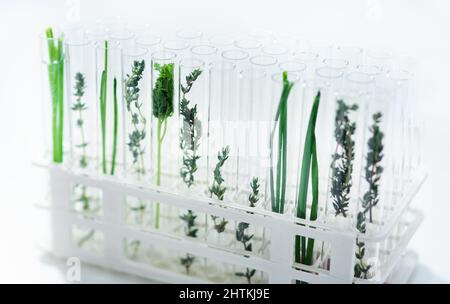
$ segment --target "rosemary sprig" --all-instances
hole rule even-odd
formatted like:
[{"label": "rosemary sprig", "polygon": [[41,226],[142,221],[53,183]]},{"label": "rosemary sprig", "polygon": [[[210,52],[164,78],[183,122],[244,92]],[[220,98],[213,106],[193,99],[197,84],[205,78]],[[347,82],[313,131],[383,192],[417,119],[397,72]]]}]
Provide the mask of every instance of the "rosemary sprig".
[{"label": "rosemary sprig", "polygon": [[[245,230],[248,230],[250,226],[249,224],[244,222],[240,222],[236,230],[236,240],[242,244],[245,251],[252,251],[252,243],[250,242],[254,236],[254,234],[247,234]],[[252,189],[252,193],[249,196],[249,201],[250,207],[255,207],[255,206],[259,199],[259,189],[260,185],[257,177],[254,177],[250,185]],[[250,285],[251,283],[251,278],[255,275],[256,271],[255,269],[247,268],[245,272],[236,272],[235,275],[241,277],[245,277]]]},{"label": "rosemary sprig", "polygon": [[334,134],[336,142],[336,147],[335,152],[332,156],[332,162],[331,166],[332,172],[330,193],[332,197],[332,201],[335,212],[335,216],[341,214],[346,218],[350,199],[350,192],[352,185],[352,178],[355,142],[352,138],[356,129],[356,123],[351,121],[349,117],[351,111],[356,111],[359,107],[355,104],[349,106],[342,100],[338,100],[335,121],[335,130]]},{"label": "rosemary sprig", "polygon": [[[212,185],[209,188],[211,199],[214,195],[218,200],[223,200],[227,188],[223,185],[224,183],[224,179],[222,176],[221,170],[229,156],[230,150],[229,146],[227,146],[220,151],[219,150],[218,157],[218,161],[214,170],[214,176]],[[219,233],[224,232],[227,224],[229,224],[227,220],[223,218],[218,222],[219,218],[218,216],[210,215],[214,223],[214,229]]]},{"label": "rosemary sprig", "polygon": [[[179,217],[185,222],[185,226],[184,231],[186,236],[194,238],[197,238],[198,229],[196,224],[195,221],[197,217],[192,210],[188,210],[187,213],[186,213]],[[189,254],[186,254],[186,256],[181,258],[180,261],[181,265],[185,267],[187,275],[188,273],[189,275],[190,268],[194,262],[195,261],[195,257]]]},{"label": "rosemary sprig", "polygon": [[[86,215],[91,214],[96,211],[91,204],[92,200],[95,198],[88,194],[88,187],[85,185],[81,184],[77,184],[76,186],[75,184],[75,194],[79,194],[78,195],[75,200],[75,204],[81,204],[81,212]],[[96,229],[89,229],[87,233],[85,233],[83,237],[77,242],[77,247],[81,247],[89,240],[94,236],[95,230]]]},{"label": "rosemary sprig", "polygon": [[[309,178],[311,175],[312,201],[310,215],[310,221],[317,220],[319,187],[317,152],[316,143],[315,129],[320,101],[320,90],[315,97],[310,116],[305,141],[302,161],[297,206],[297,217],[304,219],[306,219],[307,203],[307,197],[309,185]],[[295,258],[296,262],[300,262],[307,265],[312,265],[313,259],[314,239],[308,239],[308,244],[306,244],[306,238],[301,236],[296,236],[295,243]]]},{"label": "rosemary sprig", "polygon": [[47,40],[49,55],[48,73],[49,79],[50,90],[52,101],[52,134],[53,156],[53,162],[58,163],[63,163],[63,133],[64,111],[64,82],[63,37],[58,37],[56,44],[52,28],[47,28],[45,32]]},{"label": "rosemary sprig", "polygon": [[259,201],[260,197],[259,189],[260,185],[259,180],[257,177],[253,177],[253,178],[250,184],[252,191],[249,195],[250,208],[251,207],[255,207],[257,202]]},{"label": "rosemary sprig", "polygon": [[[354,267],[354,273],[355,277],[365,279],[369,278],[369,272],[372,266],[368,264],[364,261],[365,253],[365,243],[360,241],[357,237],[356,244],[357,249],[355,256],[357,261]],[[357,230],[361,233],[366,233],[366,216],[364,210],[359,212],[358,211],[357,220]]]},{"label": "rosemary sprig", "polygon": [[145,67],[145,63],[143,59],[142,61],[134,61],[131,69],[131,73],[126,75],[124,86],[125,88],[124,97],[127,111],[128,111],[131,117],[131,122],[133,126],[133,129],[129,135],[129,141],[127,144],[132,155],[133,159],[133,163],[136,167],[136,171],[139,176],[145,173],[145,166],[143,156],[145,152],[142,143],[146,136],[146,119],[141,110],[143,103],[139,100],[140,94],[139,82],[142,78]]},{"label": "rosemary sprig", "polygon": [[[366,234],[366,216],[369,212],[369,219],[372,223],[372,208],[378,204],[379,200],[379,182],[384,168],[380,164],[383,158],[383,141],[384,135],[380,128],[380,124],[382,115],[379,111],[372,116],[373,122],[372,126],[369,129],[370,133],[372,134],[368,141],[368,152],[366,157],[365,178],[369,186],[368,191],[363,196],[362,201],[361,199],[362,210],[358,212],[356,229],[361,233]],[[354,268],[355,277],[366,279],[369,277],[372,265],[368,264],[364,261],[365,253],[365,243],[358,240],[357,238],[356,242],[357,250],[355,254],[357,261]]]},{"label": "rosemary sprig", "polygon": [[[162,65],[154,63],[154,69],[160,73],[156,80],[155,85],[152,91],[153,95],[153,110],[152,108],[153,115],[157,120],[157,160],[156,183],[157,186],[161,185],[161,150],[163,141],[167,131],[167,121],[169,117],[173,115],[174,107],[173,109],[174,86],[174,64],[170,63]],[[156,202],[156,216],[155,225],[156,229],[159,229],[160,215],[160,204]]]},{"label": "rosemary sprig", "polygon": [[[277,111],[274,119],[275,123],[270,136],[270,162],[271,160],[270,175],[271,205],[273,211],[279,213],[283,213],[284,209],[286,186],[287,151],[287,110],[289,94],[294,84],[288,80],[288,74],[285,70],[283,73],[283,87]],[[276,180],[274,179],[273,156],[273,148],[275,132],[278,125],[278,147],[276,176]]]},{"label": "rosemary sprig", "polygon": [[86,168],[88,164],[87,160],[86,149],[87,145],[88,147],[88,142],[86,142],[85,138],[84,125],[83,112],[87,110],[87,106],[82,100],[86,89],[85,78],[82,73],[79,72],[75,74],[74,96],[77,98],[72,106],[72,110],[77,112],[78,116],[76,121],[76,125],[80,132],[81,142],[75,145],[76,148],[81,149],[81,155],[79,160],[79,164],[81,168]]},{"label": "rosemary sprig", "polygon": [[369,213],[369,220],[371,224],[373,222],[372,213],[372,208],[378,204],[379,200],[379,184],[383,170],[383,168],[380,164],[383,158],[383,141],[384,135],[379,126],[382,116],[382,115],[379,111],[373,115],[373,123],[369,130],[372,135],[369,139],[367,144],[369,149],[366,158],[365,175],[365,179],[369,187],[368,191],[364,195],[362,199],[362,206],[366,214]]},{"label": "rosemary sprig", "polygon": [[251,284],[251,281],[252,277],[256,274],[256,269],[246,268],[246,272],[236,272],[235,275],[241,277],[245,277],[247,280],[248,284]]},{"label": "rosemary sprig", "polygon": [[[236,230],[236,239],[238,242],[242,243],[244,250],[247,251],[251,252],[252,250],[252,245],[251,240],[254,236],[254,234],[247,234],[246,230],[248,229],[250,225],[248,223],[240,222]],[[255,269],[247,268],[246,267],[246,272],[235,272],[235,275],[240,277],[244,277],[246,278],[248,283],[251,284],[251,278],[255,275],[256,271]]]},{"label": "rosemary sprig", "polygon": [[197,104],[190,108],[189,105],[190,101],[185,97],[190,91],[193,84],[202,73],[200,69],[194,69],[186,78],[186,86],[180,85],[182,94],[182,98],[180,104],[180,114],[183,119],[183,125],[180,132],[180,147],[183,151],[182,166],[180,170],[180,175],[187,186],[187,187],[191,187],[195,181],[194,174],[197,170],[197,160],[201,158],[197,153],[200,143],[199,141],[202,134],[202,126],[201,122],[197,117]]},{"label": "rosemary sprig", "polygon": [[187,254],[185,255],[187,256],[180,258],[180,261],[181,265],[185,267],[186,271],[186,272],[189,276],[190,268],[195,261],[195,257],[193,255]]}]

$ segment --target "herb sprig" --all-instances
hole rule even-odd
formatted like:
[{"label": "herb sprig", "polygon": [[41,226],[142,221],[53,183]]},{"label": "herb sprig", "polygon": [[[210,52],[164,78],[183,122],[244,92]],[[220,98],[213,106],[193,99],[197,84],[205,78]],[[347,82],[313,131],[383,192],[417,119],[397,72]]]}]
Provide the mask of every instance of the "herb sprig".
[{"label": "herb sprig", "polygon": [[260,185],[259,180],[257,177],[253,177],[253,178],[250,184],[252,191],[249,195],[249,199],[250,207],[255,207],[260,198],[260,189],[259,191]]},{"label": "herb sprig", "polygon": [[335,121],[335,130],[334,134],[336,142],[336,148],[335,152],[332,156],[332,162],[331,166],[332,172],[330,193],[332,198],[332,203],[335,210],[335,216],[341,214],[346,218],[350,199],[350,192],[352,185],[352,178],[355,142],[352,138],[356,129],[356,123],[351,121],[349,116],[351,111],[356,111],[359,107],[355,104],[349,106],[342,100],[338,100]]},{"label": "herb sprig", "polygon": [[[192,210],[188,210],[187,213],[184,214],[179,218],[185,222],[185,226],[184,231],[186,236],[194,238],[197,238],[198,229],[195,221],[197,217]],[[189,275],[190,268],[195,261],[195,257],[193,255],[187,254],[186,255],[186,256],[181,258],[180,261],[181,265],[185,267],[187,275],[188,273]]]},{"label": "herb sprig", "polygon": [[[230,150],[229,146],[227,146],[220,151],[219,152],[217,157],[218,161],[214,170],[214,176],[212,185],[209,188],[211,199],[214,195],[218,200],[224,200],[224,195],[227,189],[224,185],[224,179],[221,170],[225,163],[229,157]],[[214,223],[214,229],[219,233],[224,232],[227,224],[229,224],[227,220],[223,218],[219,221],[219,216],[210,215]]]},{"label": "herb sprig", "polygon": [[[252,247],[252,243],[250,242],[254,236],[254,234],[249,234],[245,231],[249,230],[250,224],[244,222],[240,222],[237,227],[236,232],[236,240],[242,244],[245,251],[251,252],[253,248]],[[253,177],[253,178],[250,184],[252,191],[249,196],[249,201],[250,207],[254,207],[260,198],[259,193],[259,189],[260,185],[257,177]],[[241,277],[245,277],[250,285],[251,283],[251,278],[255,275],[256,271],[255,269],[247,268],[245,272],[236,272],[235,275]]]},{"label": "herb sprig", "polygon": [[[383,168],[380,164],[383,158],[383,141],[384,135],[380,128],[382,114],[378,112],[372,116],[373,122],[372,126],[369,129],[371,136],[368,141],[368,152],[366,157],[365,178],[369,186],[368,191],[363,196],[362,201],[361,199],[362,210],[358,212],[356,229],[362,234],[366,234],[366,216],[369,212],[369,219],[372,223],[372,208],[378,204],[379,200],[379,184],[383,170]],[[354,273],[356,277],[366,279],[370,276],[370,270],[372,265],[366,263],[364,259],[366,250],[365,243],[361,241],[357,238],[356,243],[357,249],[355,256],[357,261],[354,268]]]},{"label": "herb sprig", "polygon": [[189,108],[190,101],[185,97],[190,91],[194,83],[201,74],[202,70],[196,69],[186,76],[186,86],[180,85],[182,94],[182,98],[180,104],[180,114],[183,119],[183,124],[180,133],[180,147],[183,151],[182,166],[180,170],[180,175],[187,186],[190,187],[195,183],[194,173],[198,170],[197,162],[200,157],[197,153],[197,151],[200,145],[200,140],[202,133],[202,125],[197,116],[197,104]]},{"label": "herb sprig", "polygon": [[88,166],[86,149],[88,144],[85,139],[84,125],[83,112],[87,110],[87,105],[82,101],[83,95],[84,97],[86,87],[84,75],[79,72],[75,74],[74,96],[76,97],[74,104],[72,106],[72,110],[78,112],[78,117],[76,120],[76,125],[80,132],[81,142],[75,145],[75,147],[81,150],[81,155],[79,161],[79,165],[81,168],[85,168]]},{"label": "herb sprig", "polygon": [[[170,63],[161,65],[158,63],[154,63],[153,66],[155,71],[159,71],[159,75],[152,90],[153,96],[153,107],[152,111],[153,115],[157,120],[157,157],[156,180],[156,185],[161,186],[161,168],[162,144],[167,131],[167,119],[172,116],[174,111],[173,105],[174,89],[174,64]],[[156,216],[155,225],[156,229],[159,229],[160,221],[160,204],[156,203]]]},{"label": "herb sprig", "polygon": [[142,78],[145,67],[145,63],[142,59],[141,61],[134,61],[131,69],[131,73],[126,75],[124,86],[125,86],[125,92],[124,97],[126,104],[126,110],[130,113],[133,129],[129,135],[129,141],[127,144],[132,155],[133,159],[133,165],[136,166],[136,172],[139,176],[145,174],[145,166],[143,156],[145,152],[144,148],[142,144],[146,137],[146,119],[142,112],[143,103],[139,100],[140,96],[140,92],[139,83]]},{"label": "herb sprig", "polygon": [[[355,277],[364,279],[368,279],[370,270],[372,266],[366,263],[364,259],[365,255],[365,243],[361,241],[357,237],[356,244],[356,250],[355,256],[357,261],[354,267],[354,273]],[[366,232],[366,216],[364,211],[360,211],[362,212],[358,212],[357,219],[357,229],[360,233],[365,234]]]},{"label": "herb sprig", "polygon": [[383,142],[384,134],[380,128],[380,124],[382,115],[379,111],[373,115],[373,123],[369,130],[372,135],[369,139],[367,144],[369,149],[366,158],[365,175],[365,179],[369,187],[368,191],[363,195],[362,204],[365,213],[369,213],[369,220],[371,224],[373,222],[372,213],[372,209],[379,203],[379,184],[383,170],[381,163],[383,156]]}]

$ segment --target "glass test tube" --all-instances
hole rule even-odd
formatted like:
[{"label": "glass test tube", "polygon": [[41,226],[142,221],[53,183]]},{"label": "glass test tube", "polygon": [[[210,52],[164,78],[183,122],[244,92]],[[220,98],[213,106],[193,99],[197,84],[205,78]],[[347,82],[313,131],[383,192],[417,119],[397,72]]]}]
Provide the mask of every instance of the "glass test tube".
[{"label": "glass test tube", "polygon": [[[210,108],[209,136],[208,159],[208,168],[213,171],[218,162],[217,154],[228,145],[229,149],[229,156],[222,170],[225,184],[227,188],[224,198],[229,199],[233,198],[237,187],[237,178],[239,174],[238,167],[237,135],[238,131],[236,128],[238,103],[237,84],[238,78],[235,64],[231,62],[221,60],[219,61],[211,62],[209,70],[210,76],[209,80],[210,84],[209,96]],[[209,171],[208,184],[209,186],[214,182],[213,177],[213,173]]]},{"label": "glass test tube", "polygon": [[207,181],[210,171],[208,167],[208,121],[209,104],[207,96],[208,78],[208,73],[204,62],[198,59],[186,59],[181,61],[179,68],[180,86],[179,115],[180,135],[179,133],[180,145],[180,172],[183,188],[199,194],[207,187]]},{"label": "glass test tube", "polygon": [[240,39],[235,41],[234,44],[235,47],[246,52],[251,56],[253,56],[257,55],[261,53],[262,44],[259,40],[251,38],[246,38],[244,39]]},{"label": "glass test tube", "polygon": [[57,163],[63,163],[65,148],[64,143],[67,139],[67,133],[65,130],[68,122],[67,117],[67,110],[65,106],[65,88],[64,84],[65,68],[65,59],[64,38],[62,34],[60,36],[54,35],[53,31],[47,30],[47,34],[40,37],[41,52],[42,90],[42,97],[44,113],[44,124],[43,129],[45,141],[45,146],[44,155],[45,159]]},{"label": "glass test tube", "polygon": [[117,175],[118,168],[122,174],[124,155],[122,150],[123,144],[123,120],[122,122],[123,112],[120,103],[122,92],[122,86],[120,85],[122,61],[121,50],[117,44],[110,44],[108,40],[95,42],[95,75],[96,97],[98,112],[98,147],[99,170],[104,174]]},{"label": "glass test tube", "polygon": [[121,82],[123,95],[122,96],[123,126],[124,126],[123,141],[125,143],[124,152],[124,165],[127,176],[137,181],[142,182],[150,169],[151,159],[150,142],[151,144],[151,130],[150,126],[151,120],[151,113],[150,90],[147,85],[150,83],[150,73],[151,67],[147,57],[148,50],[138,46],[122,49],[122,73]]},{"label": "glass test tube", "polygon": [[328,186],[328,192],[327,203],[325,211],[327,215],[327,220],[335,225],[339,229],[351,229],[355,222],[355,218],[359,201],[359,190],[360,176],[364,162],[363,150],[364,144],[366,125],[366,108],[373,100],[374,79],[370,74],[354,71],[348,74],[345,79],[343,89],[339,96],[336,96],[336,108],[334,117],[333,136],[332,140],[333,146],[330,152],[331,158]]},{"label": "glass test tube", "polygon": [[92,170],[98,165],[97,152],[98,145],[97,140],[97,117],[96,88],[94,76],[94,51],[92,42],[84,37],[80,39],[74,38],[66,41],[67,59],[67,76],[66,80],[68,92],[67,96],[70,126],[70,146],[71,160],[73,167],[83,170]]}]

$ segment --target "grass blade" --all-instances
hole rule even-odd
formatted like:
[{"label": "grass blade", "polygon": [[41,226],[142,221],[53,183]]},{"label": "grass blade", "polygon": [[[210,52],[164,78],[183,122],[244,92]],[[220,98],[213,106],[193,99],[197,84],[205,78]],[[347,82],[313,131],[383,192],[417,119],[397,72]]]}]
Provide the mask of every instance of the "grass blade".
[{"label": "grass blade", "polygon": [[107,90],[107,75],[108,53],[108,41],[105,41],[104,62],[104,68],[102,72],[101,78],[100,97],[101,126],[102,138],[102,170],[105,175],[107,173],[106,158],[106,114],[107,106],[106,108]]},{"label": "grass blade", "polygon": [[[297,201],[297,218],[306,219],[307,199],[309,184],[309,179],[311,167],[311,161],[315,158],[312,162],[316,162],[313,166],[318,164],[317,163],[315,148],[315,129],[320,101],[320,90],[315,97],[308,124],[305,140],[301,169],[298,198]],[[296,262],[305,261],[306,255],[306,238],[297,236],[295,243],[295,252]],[[313,185],[313,193],[316,186],[318,189],[318,178],[312,181],[316,185]],[[314,172],[315,175],[318,172]]]},{"label": "grass blade", "polygon": [[53,155],[53,161],[56,163],[62,163],[63,159],[63,139],[64,97],[64,73],[63,50],[63,41],[61,37],[58,40],[57,45],[55,45],[54,36],[52,28],[47,28],[45,33],[47,41],[49,56],[48,72],[50,89],[52,101],[52,133]]},{"label": "grass blade", "polygon": [[118,79],[114,78],[113,90],[114,100],[114,124],[113,129],[114,127],[113,143],[112,150],[113,148],[112,155],[111,166],[110,175],[114,175],[116,160],[117,143],[118,123],[118,109],[117,88],[117,80]]},{"label": "grass blade", "polygon": [[[270,137],[270,160],[271,164],[270,171],[270,181],[271,203],[272,211],[279,213],[284,213],[284,205],[286,189],[287,150],[287,111],[289,94],[294,84],[288,80],[288,75],[286,71],[283,74],[283,88],[274,121],[274,125]],[[273,156],[273,146],[275,131],[278,126],[278,148],[276,170],[276,180],[274,180]]]}]

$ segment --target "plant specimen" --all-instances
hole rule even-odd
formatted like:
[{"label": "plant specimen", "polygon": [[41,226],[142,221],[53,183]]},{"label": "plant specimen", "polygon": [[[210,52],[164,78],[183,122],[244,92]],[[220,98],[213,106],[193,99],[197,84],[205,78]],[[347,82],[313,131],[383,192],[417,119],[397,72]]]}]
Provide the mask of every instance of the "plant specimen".
[{"label": "plant specimen", "polygon": [[252,191],[249,195],[250,208],[251,207],[255,207],[256,205],[256,204],[260,198],[259,188],[260,186],[259,180],[257,177],[253,177],[253,178],[250,184]]},{"label": "plant specimen", "polygon": [[359,107],[355,104],[348,106],[343,100],[337,100],[337,107],[335,119],[335,129],[334,134],[336,142],[336,148],[334,153],[332,156],[332,162],[331,166],[332,172],[330,193],[332,198],[332,203],[335,210],[335,216],[341,214],[346,218],[350,199],[350,192],[352,185],[352,178],[355,142],[352,138],[356,129],[356,123],[352,122],[349,117],[351,111],[356,111]]},{"label": "plant specimen", "polygon": [[[360,241],[357,237],[356,244],[356,251],[355,256],[357,261],[354,267],[354,273],[355,277],[365,279],[369,278],[369,272],[372,266],[367,264],[364,260],[365,252],[365,243]],[[357,219],[357,230],[362,234],[366,233],[366,219],[365,210],[358,212]]]},{"label": "plant specimen", "polygon": [[[382,115],[379,111],[372,116],[373,122],[372,126],[369,129],[371,136],[368,141],[368,150],[366,158],[365,179],[369,187],[368,191],[364,194],[361,202],[362,210],[358,212],[356,229],[362,234],[366,233],[366,216],[369,212],[369,219],[372,223],[372,209],[379,201],[379,182],[384,168],[380,165],[383,157],[383,139],[384,135],[380,128],[380,124]],[[369,273],[371,266],[364,261],[365,253],[365,243],[358,240],[357,238],[356,242],[357,250],[355,256],[357,260],[354,269],[355,277],[366,279],[369,277]]]},{"label": "plant specimen", "polygon": [[[153,115],[157,120],[157,160],[156,183],[158,187],[161,183],[161,152],[162,144],[166,134],[167,128],[167,121],[169,117],[173,115],[174,110],[173,106],[174,88],[174,64],[170,63],[161,65],[157,63],[154,63],[154,69],[160,73],[156,81],[152,91],[153,95],[153,110],[152,108]],[[156,203],[156,218],[155,225],[156,229],[159,229],[159,222],[160,204]]]},{"label": "plant specimen", "polygon": [[373,115],[373,123],[369,130],[372,135],[369,139],[367,144],[369,149],[366,158],[365,175],[365,179],[369,187],[368,191],[364,195],[362,199],[362,206],[366,214],[369,213],[369,220],[371,224],[373,222],[372,213],[372,208],[378,204],[379,200],[379,184],[383,170],[383,168],[380,164],[383,158],[383,141],[384,135],[380,128],[380,124],[382,115],[379,111]]},{"label": "plant specimen", "polygon": [[47,28],[45,33],[47,40],[49,56],[48,73],[51,97],[52,101],[52,134],[53,156],[53,162],[58,163],[63,163],[63,132],[64,110],[64,81],[63,38],[60,36],[55,44],[55,40],[52,28]]},{"label": "plant specimen", "polygon": [[[76,184],[74,190],[76,196],[74,201],[75,203],[75,210],[79,211],[84,217],[88,218],[91,216],[95,216],[95,213],[99,211],[99,207],[92,204],[95,199],[95,197],[89,194],[88,187],[82,184]],[[81,247],[94,236],[95,229],[89,229],[77,242],[77,247]]]},{"label": "plant specimen", "polygon": [[[301,167],[299,188],[297,202],[297,218],[306,219],[307,201],[307,197],[309,185],[309,178],[311,175],[312,201],[310,215],[310,220],[317,220],[318,204],[319,186],[317,153],[316,144],[315,128],[320,101],[320,91],[318,91],[313,103],[312,109],[310,115],[305,140]],[[308,239],[307,244],[306,243],[306,238],[301,236],[296,236],[295,243],[295,258],[296,262],[300,262],[307,265],[312,265],[313,259],[314,239]]]},{"label": "plant specimen", "polygon": [[198,69],[194,69],[186,78],[186,86],[181,85],[182,98],[180,104],[180,114],[183,119],[183,123],[180,134],[180,147],[183,151],[182,166],[180,170],[180,174],[187,187],[191,187],[195,181],[194,174],[197,170],[197,160],[201,157],[196,153],[200,145],[199,141],[202,134],[202,126],[201,122],[197,117],[197,104],[190,108],[189,105],[190,101],[186,98],[186,94],[188,94],[197,78],[201,75],[202,71]]},{"label": "plant specimen", "polygon": [[[180,132],[180,147],[183,151],[183,164],[180,170],[180,175],[189,189],[195,182],[194,174],[197,170],[197,161],[200,157],[197,153],[202,130],[201,127],[201,122],[197,117],[197,104],[190,108],[189,105],[190,101],[185,97],[190,91],[194,83],[201,74],[201,70],[195,68],[186,78],[186,86],[180,85],[182,96],[180,107],[180,114],[183,119],[183,125]],[[198,228],[195,228],[195,219],[198,217],[189,209],[187,213],[180,217],[185,223],[185,235],[191,237],[197,238]],[[195,257],[187,253],[185,257],[181,258],[181,263],[186,269],[186,273],[189,274],[189,270],[192,264],[195,260]]]},{"label": "plant specimen", "polygon": [[256,271],[256,269],[254,269],[246,268],[246,272],[236,272],[235,275],[241,277],[245,277],[247,280],[248,284],[251,284],[251,278],[255,275]]},{"label": "plant specimen", "polygon": [[[76,121],[76,125],[80,131],[81,142],[74,147],[81,149],[81,156],[79,162],[80,167],[84,169],[88,165],[86,152],[86,148],[88,144],[85,139],[83,112],[87,110],[87,106],[82,100],[86,89],[85,78],[83,74],[78,72],[75,75],[74,96],[76,97],[75,103],[72,106],[72,110],[78,112],[78,117]],[[94,199],[88,193],[87,186],[81,184],[77,184],[75,190],[76,193],[79,193],[78,197],[74,201],[81,204],[81,208],[83,213],[91,212],[96,211],[91,209],[91,201]],[[95,230],[91,228],[77,243],[77,247],[82,247],[86,242],[94,236]]]},{"label": "plant specimen", "polygon": [[[221,170],[229,156],[230,150],[229,146],[227,146],[220,151],[219,150],[218,157],[218,161],[215,168],[213,174],[214,174],[213,183],[209,188],[211,199],[214,195],[218,200],[223,200],[227,188],[224,185],[224,180]],[[219,221],[219,216],[210,215],[214,223],[214,229],[219,233],[224,232],[227,224],[229,224],[227,220],[223,218]]]},{"label": "plant specimen", "polygon": [[[195,221],[197,217],[192,211],[193,210],[188,210],[187,213],[186,213],[179,217],[185,222],[185,235],[189,237],[196,238],[197,236],[198,229],[196,224]],[[189,254],[186,254],[186,256],[181,258],[180,261],[181,265],[185,267],[187,275],[188,273],[189,275],[190,268],[194,262],[195,261],[195,257]]]},{"label": "plant specimen", "polygon": [[[107,81],[108,77],[107,73],[108,65],[108,41],[105,40],[104,45],[104,66],[101,74],[100,89],[100,115],[101,131],[102,153],[102,173],[107,174],[106,146],[106,131],[107,109]],[[116,159],[117,143],[118,119],[118,112],[117,89],[117,81],[114,77],[113,86],[113,97],[114,101],[113,126],[113,140],[111,165],[110,174],[114,176]]]},{"label": "plant specimen", "polygon": [[111,164],[110,175],[114,175],[115,169],[116,160],[117,148],[117,143],[118,123],[118,108],[117,87],[117,80],[118,79],[114,78],[113,83],[113,93],[114,111],[113,116],[114,114],[113,121],[113,136],[112,157]]},{"label": "plant specimen", "polygon": [[[284,213],[284,207],[286,187],[286,177],[287,155],[287,107],[289,94],[294,84],[294,83],[288,81],[288,75],[285,70],[283,73],[283,87],[277,111],[274,119],[275,123],[270,136],[270,160],[271,164],[270,171],[270,181],[271,203],[272,211],[280,213]],[[278,144],[277,155],[276,176],[276,180],[274,180],[273,155],[273,148],[275,132],[278,126]]]},{"label": "plant specimen", "polygon": [[143,59],[142,61],[134,61],[131,70],[131,74],[127,74],[124,84],[125,89],[124,96],[127,111],[130,113],[133,128],[129,135],[129,141],[127,144],[132,155],[133,159],[133,163],[136,167],[136,172],[139,176],[145,173],[145,168],[143,156],[145,152],[142,143],[146,136],[146,119],[141,110],[143,103],[139,100],[140,94],[139,82],[142,78],[145,67],[145,63]]},{"label": "plant specimen", "polygon": [[136,259],[138,256],[140,248],[141,243],[142,242],[138,240],[134,240],[130,241],[124,240],[125,248],[125,252],[126,256],[132,260]]},{"label": "plant specimen", "polygon": [[94,229],[90,229],[83,237],[78,240],[77,245],[80,248],[95,235],[95,231]]},{"label": "plant specimen", "polygon": [[79,129],[80,132],[81,142],[75,145],[75,147],[81,150],[81,156],[79,162],[80,167],[83,168],[87,167],[88,163],[87,161],[86,148],[88,146],[88,142],[86,142],[85,137],[84,125],[83,112],[87,110],[86,104],[82,101],[85,91],[86,87],[85,82],[85,78],[83,74],[78,72],[75,76],[74,95],[76,98],[75,102],[72,106],[72,110],[78,112],[78,117],[76,121],[76,125]]},{"label": "plant specimen", "polygon": [[[247,234],[246,229],[247,231],[250,226],[248,223],[240,222],[236,230],[236,240],[242,244],[245,251],[252,252],[252,243],[250,242],[254,236],[254,234]],[[260,184],[259,186],[258,178],[254,177],[250,185],[252,189],[252,193],[249,195],[249,199],[250,207],[255,207],[255,205],[259,199],[259,190]],[[246,272],[236,272],[235,275],[241,277],[245,277],[250,285],[251,283],[251,278],[255,275],[256,271],[255,269],[246,268]]]},{"label": "plant specimen", "polygon": [[104,41],[104,67],[102,71],[101,77],[100,88],[100,107],[101,129],[102,135],[101,133],[102,147],[102,170],[105,175],[107,173],[106,154],[106,118],[107,102],[106,104],[107,98],[107,77],[108,55],[108,41]]}]

